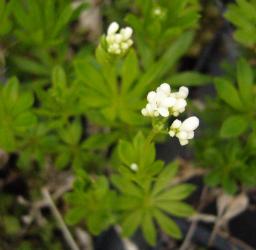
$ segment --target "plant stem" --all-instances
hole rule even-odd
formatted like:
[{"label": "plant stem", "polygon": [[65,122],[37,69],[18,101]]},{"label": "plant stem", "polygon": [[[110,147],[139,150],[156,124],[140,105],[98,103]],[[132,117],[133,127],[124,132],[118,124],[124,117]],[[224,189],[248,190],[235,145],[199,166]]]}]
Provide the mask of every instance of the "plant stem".
[{"label": "plant stem", "polygon": [[76,243],[66,225],[62,217],[54,203],[47,188],[43,188],[42,191],[42,193],[44,197],[47,202],[48,203],[53,215],[58,223],[61,231],[62,231],[64,237],[70,247],[71,250],[79,250],[79,248]]},{"label": "plant stem", "polygon": [[148,135],[145,141],[144,147],[145,151],[150,144],[156,135],[157,133],[153,128]]}]

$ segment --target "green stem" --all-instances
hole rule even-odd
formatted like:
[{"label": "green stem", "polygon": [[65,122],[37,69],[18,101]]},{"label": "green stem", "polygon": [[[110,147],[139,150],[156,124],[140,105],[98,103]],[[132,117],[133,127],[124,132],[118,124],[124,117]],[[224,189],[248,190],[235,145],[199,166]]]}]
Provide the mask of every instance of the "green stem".
[{"label": "green stem", "polygon": [[156,132],[153,128],[148,135],[145,141],[144,148],[146,150],[154,138],[157,134],[157,130]]}]

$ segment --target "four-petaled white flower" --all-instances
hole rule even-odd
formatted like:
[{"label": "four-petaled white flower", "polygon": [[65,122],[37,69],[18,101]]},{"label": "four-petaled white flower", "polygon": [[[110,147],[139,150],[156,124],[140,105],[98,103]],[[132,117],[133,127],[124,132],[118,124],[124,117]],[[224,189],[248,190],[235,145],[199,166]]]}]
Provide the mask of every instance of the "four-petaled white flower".
[{"label": "four-petaled white flower", "polygon": [[185,145],[188,144],[189,140],[193,138],[194,138],[194,131],[199,125],[199,120],[197,117],[193,116],[189,118],[188,118],[182,122],[181,121],[177,119],[173,121],[172,125],[170,126],[169,135],[172,137],[176,136],[178,138],[181,145]]},{"label": "four-petaled white flower", "polygon": [[171,88],[169,84],[167,83],[163,83],[154,91],[149,92],[147,96],[147,100],[148,102],[145,108],[143,108],[141,112],[145,116],[156,117],[158,116],[167,117],[171,115],[176,116],[185,111],[185,108],[187,104],[186,100],[185,100],[188,95],[189,91],[187,87],[180,87],[178,92],[171,92]]},{"label": "four-petaled white flower", "polygon": [[119,28],[119,24],[115,22],[112,22],[109,26],[107,32],[106,39],[107,45],[107,49],[109,53],[118,55],[121,54],[125,53],[131,46],[133,43],[132,39],[131,38],[133,32],[132,28],[128,27],[127,27],[120,29],[120,32],[118,32]]}]

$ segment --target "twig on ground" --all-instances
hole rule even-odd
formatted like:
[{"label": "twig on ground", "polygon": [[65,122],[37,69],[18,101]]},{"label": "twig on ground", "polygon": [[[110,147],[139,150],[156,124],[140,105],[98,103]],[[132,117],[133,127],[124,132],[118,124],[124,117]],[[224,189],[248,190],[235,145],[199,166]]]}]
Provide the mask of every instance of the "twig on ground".
[{"label": "twig on ground", "polygon": [[43,196],[48,203],[53,215],[58,223],[61,231],[62,231],[64,237],[70,247],[70,249],[75,250],[79,250],[79,248],[76,243],[72,236],[63,219],[57,208],[54,203],[52,198],[47,188],[43,188],[42,191]]},{"label": "twig on ground", "polygon": [[[188,249],[188,248],[190,244],[198,223],[198,220],[196,220],[192,222],[187,234],[179,250],[184,250]],[[199,213],[203,208],[204,206],[204,200],[207,194],[208,189],[206,188],[208,187],[204,187],[204,189],[202,191],[200,199],[200,202],[197,210],[198,210]]]}]

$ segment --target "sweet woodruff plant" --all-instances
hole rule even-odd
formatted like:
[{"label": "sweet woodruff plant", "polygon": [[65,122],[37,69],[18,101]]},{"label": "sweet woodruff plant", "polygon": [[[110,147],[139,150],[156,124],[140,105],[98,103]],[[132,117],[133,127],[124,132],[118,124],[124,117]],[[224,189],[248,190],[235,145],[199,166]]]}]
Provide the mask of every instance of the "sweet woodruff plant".
[{"label": "sweet woodruff plant", "polygon": [[[176,176],[178,169],[177,161],[172,162],[166,165],[163,161],[156,159],[155,140],[158,135],[165,135],[178,138],[181,145],[186,145],[194,136],[194,130],[200,125],[197,117],[193,116],[182,122],[176,118],[170,125],[169,121],[184,112],[187,105],[188,88],[181,86],[177,92],[171,90],[171,86],[164,82],[156,90],[148,92],[146,106],[139,111],[139,104],[134,115],[140,123],[133,123],[134,132],[129,136],[133,139],[128,140],[124,137],[120,139],[113,154],[111,163],[114,168],[110,178],[107,178],[103,175],[91,176],[79,174],[74,190],[66,196],[70,207],[66,218],[69,223],[77,223],[84,220],[90,232],[98,234],[112,225],[120,225],[124,236],[130,236],[140,227],[146,240],[152,245],[156,244],[158,231],[158,225],[167,234],[175,238],[182,238],[181,231],[171,216],[186,217],[194,213],[194,209],[183,201],[195,188],[190,184],[172,184],[172,179]],[[100,62],[98,67],[102,69],[108,79],[113,76],[113,70],[120,69],[120,65],[130,62],[135,56],[134,51],[131,47],[133,43],[132,38],[133,31],[130,27],[122,28],[118,33],[119,25],[115,22],[110,25],[97,50],[96,55]],[[122,120],[122,110],[119,114],[119,109],[124,105],[120,101],[125,89],[133,88],[127,85],[127,80],[131,86],[134,63],[129,68],[121,69],[121,82],[116,81],[116,85],[111,82],[111,88],[117,95],[118,105],[113,106]],[[145,103],[146,92],[142,92],[140,103]],[[143,133],[142,130],[147,131],[149,121],[153,122],[150,132]],[[137,93],[133,100],[136,104]],[[140,85],[133,84],[135,89]],[[144,88],[149,89],[146,82]],[[128,104],[132,104],[131,99]]]}]

